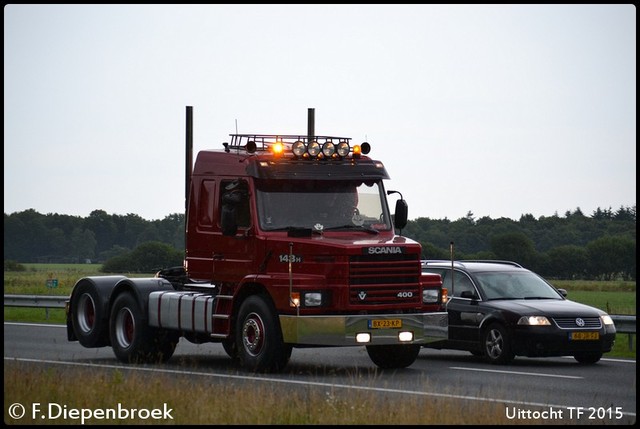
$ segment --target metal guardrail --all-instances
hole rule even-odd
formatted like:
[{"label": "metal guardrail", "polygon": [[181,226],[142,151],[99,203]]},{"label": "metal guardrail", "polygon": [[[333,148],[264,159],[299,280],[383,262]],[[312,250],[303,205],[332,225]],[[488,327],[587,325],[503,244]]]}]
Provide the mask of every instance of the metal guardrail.
[{"label": "metal guardrail", "polygon": [[633,351],[633,337],[636,333],[636,316],[628,315],[610,315],[614,322],[616,329],[617,333],[624,333],[628,334],[628,339],[629,351]]},{"label": "metal guardrail", "polygon": [[636,316],[630,315],[610,315],[613,320],[616,327],[617,332],[624,333],[631,333],[636,334]]},{"label": "metal guardrail", "polygon": [[[4,307],[15,307],[50,308],[65,308],[65,304],[70,298],[66,296],[25,295],[10,295],[4,294]],[[633,337],[636,333],[636,316],[630,315],[610,315],[615,324],[617,333],[628,334],[629,340],[629,350],[633,350]]]},{"label": "metal guardrail", "polygon": [[4,307],[21,307],[44,308],[65,308],[65,302],[69,300],[69,297],[65,296],[55,296],[33,295],[10,295],[4,294]]},{"label": "metal guardrail", "polygon": [[26,295],[10,295],[4,294],[4,307],[20,307],[43,308],[45,309],[46,317],[47,321],[49,318],[49,308],[65,308],[69,297],[65,296]]}]

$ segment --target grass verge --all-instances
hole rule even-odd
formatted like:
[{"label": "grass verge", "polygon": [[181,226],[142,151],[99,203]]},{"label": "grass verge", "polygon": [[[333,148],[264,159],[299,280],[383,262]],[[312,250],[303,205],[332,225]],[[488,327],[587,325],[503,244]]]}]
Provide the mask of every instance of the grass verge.
[{"label": "grass verge", "polygon": [[[512,405],[496,402],[475,402],[407,393],[370,391],[365,387],[373,384],[364,377],[352,389],[308,384],[285,389],[276,389],[271,381],[216,379],[179,373],[166,374],[122,369],[70,368],[54,365],[47,367],[30,363],[5,361],[4,370],[5,423],[34,424],[133,424],[298,425],[399,425],[472,424],[483,425],[514,424],[507,417],[506,409]],[[9,415],[11,404],[22,404],[29,411],[18,422]],[[46,413],[50,407],[59,417],[53,421]],[[561,423],[576,424],[568,419]],[[32,412],[36,403],[39,412]]]}]

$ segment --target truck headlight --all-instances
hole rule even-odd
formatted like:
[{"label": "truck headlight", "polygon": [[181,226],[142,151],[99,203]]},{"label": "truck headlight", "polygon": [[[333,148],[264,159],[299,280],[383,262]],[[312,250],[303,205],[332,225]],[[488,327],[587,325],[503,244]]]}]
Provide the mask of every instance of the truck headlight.
[{"label": "truck headlight", "polygon": [[434,304],[438,303],[439,291],[440,290],[434,289],[423,289],[422,296],[422,302],[425,304]]},{"label": "truck headlight", "polygon": [[306,152],[306,147],[304,143],[302,141],[298,140],[292,146],[292,152],[298,157],[302,157]]},{"label": "truck headlight", "polygon": [[334,154],[336,150],[335,145],[330,141],[328,141],[323,144],[322,149],[322,153],[323,153],[325,157],[330,158]]},{"label": "truck headlight", "polygon": [[321,306],[323,301],[321,292],[305,292],[304,295],[304,307],[317,307]]},{"label": "truck headlight", "polygon": [[346,141],[340,141],[337,147],[337,152],[339,156],[344,157],[348,156],[350,152],[350,147],[348,142]]},{"label": "truck headlight", "polygon": [[321,148],[319,144],[315,139],[307,145],[307,151],[311,157],[315,158],[320,152]]}]

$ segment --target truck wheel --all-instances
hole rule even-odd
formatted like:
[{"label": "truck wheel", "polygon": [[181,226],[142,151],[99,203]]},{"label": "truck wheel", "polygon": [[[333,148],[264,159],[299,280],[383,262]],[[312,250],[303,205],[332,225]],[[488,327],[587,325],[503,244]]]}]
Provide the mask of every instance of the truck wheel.
[{"label": "truck wheel", "polygon": [[222,341],[222,345],[225,351],[232,360],[237,360],[238,358],[237,346],[235,341],[233,338],[229,338]]},{"label": "truck wheel", "polygon": [[110,332],[111,344],[115,355],[123,363],[151,363],[166,362],[174,353],[179,337],[177,333],[151,327],[147,323],[135,297],[128,291],[117,296],[112,306],[110,321]]},{"label": "truck wheel", "polygon": [[484,332],[482,340],[483,353],[487,361],[492,364],[508,364],[514,359],[515,355],[512,350],[511,340],[505,328],[501,324],[494,323],[487,328]]},{"label": "truck wheel", "polygon": [[374,345],[366,346],[367,353],[374,364],[383,369],[400,368],[406,368],[415,362],[421,348],[421,345],[405,344],[400,345]]},{"label": "truck wheel", "polygon": [[241,366],[255,372],[275,372],[283,369],[288,362],[293,348],[283,342],[282,334],[274,306],[264,298],[259,296],[250,296],[242,303],[238,314],[236,331],[236,346],[238,359]]},{"label": "truck wheel", "polygon": [[88,348],[101,347],[109,345],[108,326],[105,316],[105,307],[99,294],[94,285],[88,282],[84,282],[79,284],[74,292],[71,302],[72,320],[73,329],[78,340],[81,345]]}]

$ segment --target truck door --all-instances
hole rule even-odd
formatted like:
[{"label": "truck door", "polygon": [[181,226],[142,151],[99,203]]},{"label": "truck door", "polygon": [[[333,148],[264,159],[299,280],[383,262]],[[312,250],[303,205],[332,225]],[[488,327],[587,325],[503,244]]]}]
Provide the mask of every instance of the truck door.
[{"label": "truck door", "polygon": [[249,187],[246,180],[238,179],[234,180],[221,180],[218,205],[219,230],[214,235],[212,250],[213,268],[213,281],[237,282],[253,271],[253,263],[255,259],[255,237],[250,232],[252,225],[252,219]]}]

